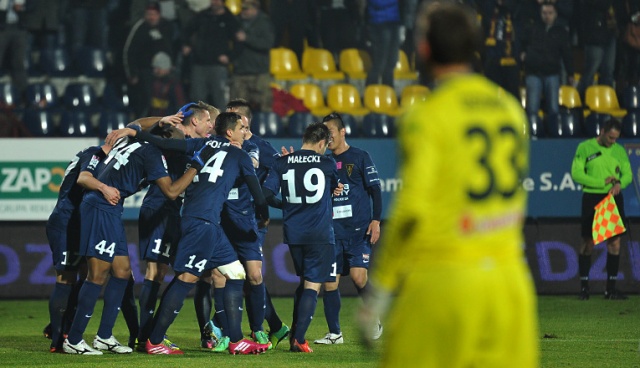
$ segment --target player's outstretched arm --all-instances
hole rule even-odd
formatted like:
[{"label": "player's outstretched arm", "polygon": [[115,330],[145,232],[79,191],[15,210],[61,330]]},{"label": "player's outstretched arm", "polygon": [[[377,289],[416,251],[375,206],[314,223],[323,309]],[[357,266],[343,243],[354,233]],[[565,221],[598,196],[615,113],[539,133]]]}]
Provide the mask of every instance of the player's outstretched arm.
[{"label": "player's outstretched arm", "polygon": [[271,190],[263,187],[262,190],[266,201],[269,206],[280,209],[282,208],[282,201],[278,198],[276,196]]},{"label": "player's outstretched arm", "polygon": [[270,220],[269,215],[269,211],[267,203],[258,179],[255,175],[246,175],[244,178],[250,192],[254,200],[255,211],[259,219],[259,228],[263,228],[267,226]]}]

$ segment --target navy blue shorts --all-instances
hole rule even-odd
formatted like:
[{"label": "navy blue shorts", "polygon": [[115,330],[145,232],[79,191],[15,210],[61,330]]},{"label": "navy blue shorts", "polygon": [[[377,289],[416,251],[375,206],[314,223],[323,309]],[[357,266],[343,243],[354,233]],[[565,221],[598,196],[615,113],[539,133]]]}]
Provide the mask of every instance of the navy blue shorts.
[{"label": "navy blue shorts", "polygon": [[258,234],[257,223],[253,214],[247,216],[233,215],[223,211],[221,219],[221,224],[225,234],[237,253],[238,257],[241,262],[252,261],[263,261],[263,256],[261,239]]},{"label": "navy blue shorts", "polygon": [[309,245],[293,244],[289,244],[289,248],[296,273],[296,275],[303,277],[304,280],[315,283],[332,282],[336,280],[334,244],[315,244]]},{"label": "navy blue shorts", "polygon": [[140,259],[166,264],[170,264],[175,257],[176,251],[180,238],[181,231],[180,228],[181,219],[179,213],[175,213],[171,210],[164,207],[157,209],[153,209],[146,207],[141,207],[140,211],[138,224],[139,230],[139,251]]},{"label": "navy blue shorts", "polygon": [[226,237],[219,224],[214,223],[197,218],[189,217],[183,217],[181,225],[182,232],[182,236],[179,243],[174,265],[174,269],[176,273],[186,272],[199,277],[206,270],[212,269],[238,260],[237,256],[231,245]]},{"label": "navy blue shorts", "polygon": [[124,226],[120,215],[112,212],[104,211],[83,201],[80,206],[81,223],[80,240],[80,254],[89,257],[94,257],[107,262],[112,263],[115,256],[128,256],[128,250]]},{"label": "navy blue shorts", "polygon": [[46,233],[52,253],[53,264],[56,271],[77,271],[80,265],[85,262],[85,258],[80,255],[80,225],[78,216],[74,216],[70,217],[52,214],[49,219],[46,226]]},{"label": "navy blue shorts", "polygon": [[335,249],[336,257],[336,271],[343,276],[349,275],[351,268],[356,268],[356,267],[368,269],[370,263],[371,249],[370,236],[363,232],[362,233],[358,233],[348,239],[336,239]]}]

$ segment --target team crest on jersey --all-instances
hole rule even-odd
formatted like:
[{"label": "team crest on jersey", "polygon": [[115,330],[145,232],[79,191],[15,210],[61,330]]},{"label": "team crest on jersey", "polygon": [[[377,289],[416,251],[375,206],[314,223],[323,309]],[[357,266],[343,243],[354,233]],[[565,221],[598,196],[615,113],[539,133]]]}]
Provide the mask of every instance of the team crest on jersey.
[{"label": "team crest on jersey", "polygon": [[363,263],[369,263],[370,255],[368,254],[362,254],[362,257]]},{"label": "team crest on jersey", "polygon": [[350,177],[352,173],[353,169],[355,165],[353,164],[346,164],[346,167],[347,175]]},{"label": "team crest on jersey", "polygon": [[89,166],[93,168],[95,168],[98,164],[100,162],[100,158],[96,155],[93,155],[90,161]]}]

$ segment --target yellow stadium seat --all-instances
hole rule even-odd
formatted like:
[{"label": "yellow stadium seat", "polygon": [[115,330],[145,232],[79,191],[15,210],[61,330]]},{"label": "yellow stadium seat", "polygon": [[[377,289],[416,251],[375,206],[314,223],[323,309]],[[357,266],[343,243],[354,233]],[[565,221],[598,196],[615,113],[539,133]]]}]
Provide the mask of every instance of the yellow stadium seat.
[{"label": "yellow stadium seat", "polygon": [[292,50],[285,48],[272,48],[270,51],[270,71],[276,80],[285,81],[304,81],[308,80],[308,76],[300,70],[300,66],[296,55]]},{"label": "yellow stadium seat", "polygon": [[585,100],[586,104],[591,111],[599,113],[608,114],[620,118],[625,116],[627,112],[625,109],[621,109],[617,97],[615,90],[611,87],[607,85],[592,85],[587,88],[585,95]]},{"label": "yellow stadium seat", "polygon": [[322,117],[326,116],[332,112],[330,108],[326,106],[321,90],[316,84],[296,84],[290,87],[290,93],[297,98],[303,100],[304,105],[310,110],[312,115]]},{"label": "yellow stadium seat", "polygon": [[352,48],[341,50],[339,60],[340,70],[346,74],[350,80],[366,80],[367,72],[371,66],[370,57],[366,51]]},{"label": "yellow stadium seat", "polygon": [[229,11],[235,15],[237,15],[241,12],[242,8],[242,0],[225,0],[225,4]]},{"label": "yellow stadium seat", "polygon": [[407,85],[402,91],[400,104],[402,108],[406,108],[412,105],[418,101],[423,101],[429,93],[430,91],[428,87],[421,85]]},{"label": "yellow stadium seat", "polygon": [[327,101],[329,108],[340,113],[347,113],[356,116],[362,116],[367,115],[370,111],[366,108],[362,106],[360,95],[354,86],[347,84],[335,84],[328,89]]},{"label": "yellow stadium seat", "polygon": [[393,117],[400,115],[401,111],[398,105],[398,100],[394,89],[388,85],[377,84],[373,85],[369,85],[365,88],[364,99],[364,106],[375,113],[388,115]]},{"label": "yellow stadium seat", "polygon": [[343,81],[345,77],[345,73],[337,70],[335,62],[332,53],[325,49],[313,48],[308,48],[303,51],[302,62],[302,69],[304,73],[311,75],[312,78],[318,80],[326,80]]},{"label": "yellow stadium seat", "polygon": [[582,108],[582,102],[579,94],[576,88],[572,86],[568,85],[561,85],[559,92],[559,105],[565,107],[569,109],[578,108]]},{"label": "yellow stadium seat", "polygon": [[418,74],[416,71],[412,70],[410,65],[406,54],[403,50],[399,50],[399,57],[394,70],[394,79],[401,80],[405,80],[418,81]]}]

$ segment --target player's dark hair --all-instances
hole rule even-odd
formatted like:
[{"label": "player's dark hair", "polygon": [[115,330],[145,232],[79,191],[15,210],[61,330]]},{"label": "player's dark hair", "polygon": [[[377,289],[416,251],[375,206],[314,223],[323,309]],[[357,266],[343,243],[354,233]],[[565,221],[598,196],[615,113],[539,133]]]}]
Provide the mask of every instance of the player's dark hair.
[{"label": "player's dark hair", "polygon": [[622,125],[620,121],[614,118],[610,119],[605,122],[604,123],[602,128],[603,132],[608,132],[612,130],[622,131]]},{"label": "player's dark hair", "polygon": [[319,142],[324,139],[327,143],[329,142],[330,134],[329,130],[324,123],[318,122],[314,122],[309,125],[305,130],[303,137],[303,144],[307,143],[314,144]]},{"label": "player's dark hair", "polygon": [[436,5],[425,1],[425,7],[422,12],[423,19],[416,22],[419,37],[427,40],[430,47],[429,59],[438,64],[469,63],[473,61],[477,52],[481,49],[481,32],[472,15],[471,11],[459,4],[443,2]]},{"label": "player's dark hair", "polygon": [[339,131],[340,130],[345,129],[345,126],[343,121],[341,115],[336,112],[333,112],[328,115],[325,116],[322,120],[323,123],[330,122],[328,121],[333,121],[336,125]]},{"label": "player's dark hair", "polygon": [[240,98],[236,98],[229,101],[226,106],[226,110],[233,109],[237,111],[240,114],[247,117],[251,122],[252,117],[252,113],[250,105],[248,101],[244,99]]},{"label": "player's dark hair", "polygon": [[215,122],[215,131],[217,135],[224,137],[227,130],[230,129],[234,129],[236,125],[238,120],[241,120],[241,116],[234,112],[222,112],[216,117]]}]

